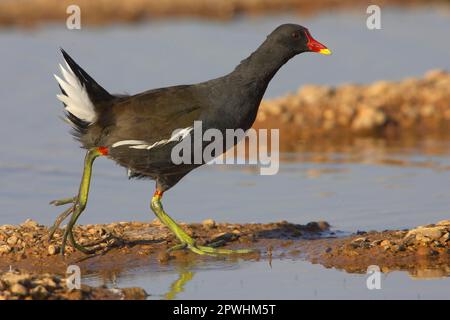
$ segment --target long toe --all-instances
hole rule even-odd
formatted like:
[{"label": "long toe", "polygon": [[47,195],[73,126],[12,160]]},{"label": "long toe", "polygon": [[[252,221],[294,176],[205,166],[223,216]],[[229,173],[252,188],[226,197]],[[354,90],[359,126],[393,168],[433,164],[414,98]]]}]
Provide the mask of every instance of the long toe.
[{"label": "long toe", "polygon": [[59,227],[62,222],[73,212],[74,208],[73,206],[67,209],[58,216],[53,225],[49,230],[49,241],[51,241],[53,237],[55,232]]},{"label": "long toe", "polygon": [[190,245],[185,243],[181,243],[172,247],[167,250],[169,252],[174,252],[172,251],[187,249],[197,254],[202,255],[216,256],[220,255],[224,255],[245,254],[257,253],[260,251],[256,249],[234,249],[236,250],[229,249],[217,248],[209,246],[204,246],[193,244],[195,245]]},{"label": "long toe", "polygon": [[50,201],[49,203],[50,205],[59,206],[71,203],[75,203],[77,199],[77,198],[75,195],[74,197],[61,199],[57,200]]},{"label": "long toe", "polygon": [[196,246],[197,248],[198,249],[205,253],[209,254],[218,255],[225,255],[242,254],[246,254],[257,253],[260,251],[256,249],[230,249],[216,248],[208,246]]}]

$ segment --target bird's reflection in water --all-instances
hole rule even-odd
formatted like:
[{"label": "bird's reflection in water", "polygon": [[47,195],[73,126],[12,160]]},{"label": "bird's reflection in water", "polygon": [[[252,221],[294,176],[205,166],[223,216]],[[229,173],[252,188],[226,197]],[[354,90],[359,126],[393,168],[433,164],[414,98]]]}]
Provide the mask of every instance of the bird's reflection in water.
[{"label": "bird's reflection in water", "polygon": [[179,268],[179,275],[177,279],[172,283],[171,284],[169,290],[164,296],[165,299],[170,300],[175,299],[178,294],[184,291],[185,287],[186,284],[190,281],[191,281],[195,273],[191,270],[190,266],[184,266]]}]

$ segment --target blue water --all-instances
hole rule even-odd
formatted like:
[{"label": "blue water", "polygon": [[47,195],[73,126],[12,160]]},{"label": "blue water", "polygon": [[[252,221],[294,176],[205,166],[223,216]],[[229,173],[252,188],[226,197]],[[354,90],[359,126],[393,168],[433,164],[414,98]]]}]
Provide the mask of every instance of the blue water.
[{"label": "blue water", "polygon": [[[239,19],[230,23],[183,20],[169,20],[130,26],[119,25],[108,28],[84,28],[80,31],[70,31],[59,25],[50,25],[34,30],[4,29],[0,31],[0,97],[0,142],[2,149],[0,156],[0,223],[19,223],[30,217],[44,224],[50,224],[60,211],[47,205],[50,200],[75,195],[81,176],[83,153],[69,135],[67,126],[57,118],[62,115],[62,107],[55,97],[58,89],[52,75],[61,61],[58,47],[63,47],[101,84],[113,93],[133,93],[156,87],[202,81],[231,71],[238,62],[250,54],[273,28],[282,23],[295,22],[308,26],[313,36],[333,50],[333,56],[304,54],[295,58],[282,68],[269,86],[266,97],[273,97],[297,90],[303,84],[312,83],[333,85],[349,82],[366,83],[381,79],[392,80],[421,75],[429,69],[438,68],[450,69],[450,43],[446,41],[450,27],[450,18],[436,10],[422,9],[403,11],[385,8],[382,13],[382,29],[373,31],[366,29],[364,12],[321,14],[313,17],[281,16]],[[211,218],[219,221],[242,222],[263,222],[284,220],[302,224],[316,219],[329,221],[335,229],[346,231],[411,227],[448,218],[450,200],[448,156],[423,154],[418,150],[400,150],[393,154],[386,150],[363,153],[361,161],[337,163],[282,162],[279,174],[272,176],[259,176],[256,170],[220,166],[204,167],[193,172],[165,196],[165,207],[176,219],[190,222]],[[448,280],[413,282],[404,274],[389,275],[384,294],[366,291],[362,277],[324,269],[304,262],[278,261],[271,270],[264,262],[237,264],[230,271],[224,266],[209,271],[199,270],[180,298],[229,297],[239,298],[260,297],[297,298],[304,297],[426,298],[442,296]],[[88,208],[79,223],[105,223],[114,221],[149,220],[154,218],[149,209],[149,199],[154,187],[151,181],[127,181],[125,171],[106,159],[99,159],[96,163]],[[169,270],[153,273],[137,270],[120,280],[125,284],[135,282],[154,292],[165,292],[175,274]],[[431,167],[380,165],[376,160],[392,157],[421,162],[435,161]],[[221,284],[224,290],[215,290]]]}]

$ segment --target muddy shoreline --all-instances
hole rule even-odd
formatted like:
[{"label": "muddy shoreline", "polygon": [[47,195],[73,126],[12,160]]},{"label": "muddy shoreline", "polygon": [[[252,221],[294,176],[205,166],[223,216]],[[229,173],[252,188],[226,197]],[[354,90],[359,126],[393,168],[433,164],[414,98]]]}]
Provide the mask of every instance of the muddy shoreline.
[{"label": "muddy shoreline", "polygon": [[[148,20],[187,17],[226,21],[242,15],[252,16],[258,15],[282,13],[310,15],[326,10],[346,9],[364,10],[373,2],[367,1],[345,0],[341,1],[329,0],[310,1],[304,0],[238,0],[220,1],[198,0],[173,0],[169,1],[153,0],[130,0],[126,1],[114,0],[103,1],[81,0],[74,1],[70,0],[28,0],[24,1],[10,0],[0,1],[0,26],[9,26],[32,27],[42,23],[64,23],[69,15],[66,12],[67,6],[77,4],[81,10],[83,25],[109,25],[115,23],[135,23]],[[447,7],[449,3],[444,0],[427,1],[423,0],[379,0],[376,4],[380,6],[397,6],[406,7],[440,5]]]},{"label": "muddy shoreline", "polygon": [[[225,257],[198,256],[186,250],[166,253],[167,249],[177,243],[167,229],[156,221],[150,223],[132,222],[123,222],[100,225],[75,226],[75,237],[82,243],[105,240],[97,254],[89,256],[76,252],[69,246],[64,257],[58,254],[62,230],[57,231],[55,239],[48,243],[48,228],[33,221],[29,220],[18,226],[6,225],[0,226],[0,274],[1,280],[10,268],[21,270],[21,274],[32,273],[27,277],[57,277],[62,280],[69,264],[78,264],[84,275],[95,274],[119,274],[128,270],[143,267],[158,269],[158,267],[170,265],[186,265],[201,261],[207,263],[216,259],[228,259],[232,262],[242,259],[252,261],[279,259],[299,259],[352,273],[365,273],[369,265],[377,265],[383,273],[396,270],[408,272],[412,277],[429,278],[450,276],[450,219],[409,230],[359,231],[355,234],[348,235],[332,229],[327,222],[312,222],[305,225],[292,224],[285,221],[265,224],[239,224],[219,223],[209,220],[196,224],[180,224],[203,245],[220,239],[225,248],[257,248],[260,253]],[[68,293],[62,286],[54,295],[49,291],[44,295],[15,295],[10,293],[9,289],[0,290],[0,298],[52,299],[124,299],[125,295],[122,291],[110,291],[106,288],[93,288],[85,287],[81,294]],[[144,298],[142,289],[134,288],[127,291],[138,295],[130,298]],[[37,292],[32,290],[39,285],[35,285],[27,292]]]}]

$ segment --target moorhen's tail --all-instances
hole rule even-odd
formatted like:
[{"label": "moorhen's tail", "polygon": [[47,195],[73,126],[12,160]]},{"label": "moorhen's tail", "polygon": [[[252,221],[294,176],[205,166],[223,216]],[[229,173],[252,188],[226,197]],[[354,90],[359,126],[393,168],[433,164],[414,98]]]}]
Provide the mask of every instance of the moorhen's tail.
[{"label": "moorhen's tail", "polygon": [[64,105],[66,113],[66,119],[72,126],[74,130],[73,134],[78,139],[86,133],[88,126],[96,122],[101,108],[107,102],[116,98],[102,87],[91,77],[62,49],[61,50],[66,63],[67,71],[60,63],[60,67],[64,80],[56,75],[54,75],[59,84],[62,94],[58,94],[57,97]]}]

